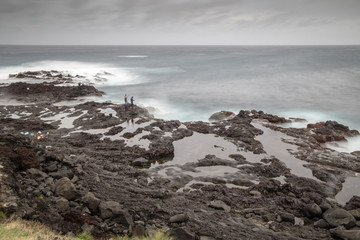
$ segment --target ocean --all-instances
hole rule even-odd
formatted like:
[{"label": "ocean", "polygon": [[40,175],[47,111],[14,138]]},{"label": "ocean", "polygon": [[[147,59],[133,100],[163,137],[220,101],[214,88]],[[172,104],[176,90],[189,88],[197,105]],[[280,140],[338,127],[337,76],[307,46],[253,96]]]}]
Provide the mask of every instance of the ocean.
[{"label": "ocean", "polygon": [[0,83],[9,83],[8,75],[22,71],[55,70],[67,71],[72,74],[79,74],[87,77],[81,81],[94,85],[107,94],[98,101],[110,101],[122,103],[125,94],[135,97],[135,103],[152,108],[156,117],[167,119],[177,119],[183,121],[201,120],[206,121],[212,113],[222,110],[228,110],[236,113],[243,109],[254,109],[283,116],[304,118],[311,122],[330,120],[335,120],[349,126],[351,128],[360,130],[360,46],[31,46],[1,45],[0,50]]}]

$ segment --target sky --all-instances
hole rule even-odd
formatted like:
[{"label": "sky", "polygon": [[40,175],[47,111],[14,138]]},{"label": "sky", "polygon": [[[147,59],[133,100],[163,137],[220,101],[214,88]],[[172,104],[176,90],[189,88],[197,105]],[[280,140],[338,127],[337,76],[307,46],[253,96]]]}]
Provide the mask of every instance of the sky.
[{"label": "sky", "polygon": [[333,45],[360,44],[360,0],[0,0],[0,44],[99,45],[246,45]]}]

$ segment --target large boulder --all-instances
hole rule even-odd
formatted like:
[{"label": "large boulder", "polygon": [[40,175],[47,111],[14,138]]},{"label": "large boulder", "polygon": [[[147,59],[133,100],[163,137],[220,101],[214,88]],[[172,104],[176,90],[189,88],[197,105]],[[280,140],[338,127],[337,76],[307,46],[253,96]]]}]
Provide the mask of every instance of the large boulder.
[{"label": "large boulder", "polygon": [[105,219],[113,217],[115,215],[119,214],[121,211],[122,210],[120,205],[118,202],[112,201],[101,201],[99,205],[100,217],[103,219]]},{"label": "large boulder", "polygon": [[360,230],[345,230],[343,227],[339,226],[339,227],[330,230],[331,235],[337,237],[341,239],[348,240],[360,240]]},{"label": "large boulder", "polygon": [[322,213],[322,208],[321,210],[320,206],[315,203],[310,203],[312,204],[307,204],[304,209],[304,212],[305,216],[306,216],[310,218],[321,217]]},{"label": "large boulder", "polygon": [[227,120],[235,117],[236,116],[235,113],[227,111],[220,111],[215,113],[210,116],[209,121],[212,122]]},{"label": "large boulder", "polygon": [[132,217],[126,209],[123,209],[119,203],[114,201],[101,201],[99,205],[100,217],[100,218],[104,219],[113,218],[118,222],[125,226],[133,226],[134,224]]},{"label": "large boulder", "polygon": [[96,212],[98,207],[100,203],[100,199],[99,199],[96,197],[95,196],[92,192],[90,192],[86,193],[83,197],[82,200],[89,208],[93,213]]},{"label": "large boulder", "polygon": [[56,206],[57,210],[61,213],[66,212],[68,209],[69,211],[69,204],[68,200],[62,197],[57,200],[56,201]]},{"label": "large boulder", "polygon": [[347,211],[343,209],[339,208],[330,208],[332,209],[328,209],[323,215],[323,218],[328,222],[331,227],[337,227],[342,225],[346,227],[347,228],[354,226],[356,223],[356,221],[354,217]]},{"label": "large boulder", "polygon": [[188,229],[182,227],[181,229],[180,227],[171,230],[170,235],[174,240],[194,240],[196,239],[196,235],[188,230]]},{"label": "large boulder", "polygon": [[71,200],[75,198],[76,194],[76,190],[74,184],[66,177],[64,177],[62,178],[56,182],[55,186],[55,190],[56,194],[63,197],[68,200]]}]

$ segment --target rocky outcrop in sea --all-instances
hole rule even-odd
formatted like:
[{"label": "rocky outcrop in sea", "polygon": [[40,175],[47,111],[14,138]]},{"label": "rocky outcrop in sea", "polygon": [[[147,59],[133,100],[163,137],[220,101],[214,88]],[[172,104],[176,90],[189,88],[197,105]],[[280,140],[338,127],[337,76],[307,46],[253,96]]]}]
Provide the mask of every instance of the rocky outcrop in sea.
[{"label": "rocky outcrop in sea", "polygon": [[258,111],[241,111],[237,114],[225,111],[214,114],[209,122],[190,122],[170,121],[154,118],[146,109],[135,106],[127,110],[124,105],[107,102],[86,102],[69,106],[54,104],[58,102],[99,93],[93,86],[60,86],[49,83],[15,83],[0,88],[4,98],[15,98],[24,104],[0,106],[0,209],[9,216],[39,221],[64,234],[75,234],[85,230],[100,238],[105,239],[117,234],[139,236],[158,230],[169,232],[176,239],[360,239],[360,196],[347,191],[348,180],[359,182],[360,156],[359,152],[348,153],[338,152],[327,147],[326,142],[345,140],[360,133],[339,123],[332,121],[304,124],[304,128],[293,128],[283,124],[306,120],[288,119]]}]

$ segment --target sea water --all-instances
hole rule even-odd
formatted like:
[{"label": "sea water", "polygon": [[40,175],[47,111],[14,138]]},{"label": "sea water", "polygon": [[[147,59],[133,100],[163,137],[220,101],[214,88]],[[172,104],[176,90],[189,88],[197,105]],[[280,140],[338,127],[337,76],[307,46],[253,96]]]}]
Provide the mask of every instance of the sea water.
[{"label": "sea water", "polygon": [[123,95],[134,96],[136,104],[153,107],[155,116],[161,118],[186,121],[197,120],[207,120],[212,113],[222,110],[237,112],[243,109],[255,109],[287,117],[300,117],[312,122],[330,120],[336,120],[360,131],[360,46],[14,46],[1,45],[0,50],[0,83],[6,83],[10,81],[7,75],[24,71],[57,70],[85,76],[83,82],[94,85],[107,94],[101,100],[123,103]]}]

